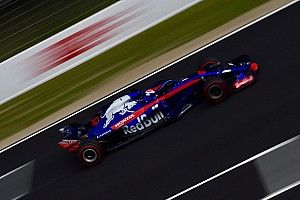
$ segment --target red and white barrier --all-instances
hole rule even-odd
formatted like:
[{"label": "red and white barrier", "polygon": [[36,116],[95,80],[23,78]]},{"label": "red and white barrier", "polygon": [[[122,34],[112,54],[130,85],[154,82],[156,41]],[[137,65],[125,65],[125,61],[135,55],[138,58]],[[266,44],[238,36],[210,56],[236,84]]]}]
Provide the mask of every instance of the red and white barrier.
[{"label": "red and white barrier", "polygon": [[67,71],[115,46],[145,30],[176,14],[201,1],[202,0],[122,0],[72,26],[40,43],[20,53],[1,63],[0,64],[0,104],[5,102],[45,82]]}]

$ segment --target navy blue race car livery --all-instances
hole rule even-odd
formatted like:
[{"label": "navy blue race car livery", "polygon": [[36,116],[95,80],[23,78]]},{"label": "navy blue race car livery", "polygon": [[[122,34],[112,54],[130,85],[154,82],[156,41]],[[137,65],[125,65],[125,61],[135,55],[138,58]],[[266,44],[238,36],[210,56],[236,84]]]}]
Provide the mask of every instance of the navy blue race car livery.
[{"label": "navy blue race car livery", "polygon": [[85,125],[74,123],[60,129],[64,136],[62,141],[59,142],[59,146],[72,152],[77,152],[79,159],[84,166],[90,167],[99,163],[102,159],[104,154],[122,146],[144,135],[148,132],[168,122],[171,122],[177,119],[200,101],[203,100],[211,104],[216,104],[220,103],[232,92],[237,91],[255,82],[258,76],[259,66],[247,56],[244,55],[223,64],[214,59],[210,59],[202,64],[196,73],[192,74],[185,78],[180,80],[167,80],[159,81],[144,90],[136,90],[115,100],[111,103],[102,107],[102,109]]}]

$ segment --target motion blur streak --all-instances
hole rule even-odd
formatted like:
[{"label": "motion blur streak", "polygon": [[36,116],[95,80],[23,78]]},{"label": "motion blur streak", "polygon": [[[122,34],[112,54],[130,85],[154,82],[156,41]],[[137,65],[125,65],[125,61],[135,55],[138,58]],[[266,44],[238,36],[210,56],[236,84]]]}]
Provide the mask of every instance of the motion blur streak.
[{"label": "motion blur streak", "polygon": [[[63,39],[39,52],[31,57],[27,58],[27,62],[32,63],[35,69],[29,78],[35,77],[73,58],[106,41],[111,38],[118,33],[112,32],[117,28],[127,23],[142,14],[141,11],[136,12],[137,5],[113,16],[97,22],[80,31],[79,31],[64,39]],[[126,16],[132,11],[136,11],[132,15]],[[108,25],[116,20],[115,24]],[[125,17],[124,20],[120,18]],[[103,27],[107,25],[110,26]]]},{"label": "motion blur streak", "polygon": [[104,52],[144,31],[169,18],[201,1],[201,0],[140,0],[122,0],[74,25],[55,35],[24,51],[6,60],[0,64],[1,71],[0,76],[0,105],[27,91],[67,71],[96,56]]}]

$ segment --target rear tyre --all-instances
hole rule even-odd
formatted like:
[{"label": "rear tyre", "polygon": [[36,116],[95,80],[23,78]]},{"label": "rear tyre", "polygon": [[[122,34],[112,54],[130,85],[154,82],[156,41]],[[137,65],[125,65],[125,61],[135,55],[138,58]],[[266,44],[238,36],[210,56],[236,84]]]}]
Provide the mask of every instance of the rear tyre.
[{"label": "rear tyre", "polygon": [[79,147],[78,154],[79,160],[83,166],[87,167],[91,167],[95,166],[102,161],[104,154],[103,148],[101,144],[95,140],[90,139],[86,139],[81,142]]},{"label": "rear tyre", "polygon": [[203,96],[208,103],[213,104],[218,104],[224,101],[228,95],[229,91],[229,89],[225,81],[221,79],[217,78],[209,80],[204,84],[202,92]]}]

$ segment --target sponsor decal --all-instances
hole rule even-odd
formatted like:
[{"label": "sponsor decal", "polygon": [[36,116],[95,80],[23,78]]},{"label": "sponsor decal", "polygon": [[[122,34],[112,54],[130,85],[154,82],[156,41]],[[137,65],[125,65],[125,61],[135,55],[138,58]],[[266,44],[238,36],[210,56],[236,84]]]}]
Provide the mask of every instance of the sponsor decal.
[{"label": "sponsor decal", "polygon": [[97,139],[111,132],[111,130],[109,130],[105,132],[100,135],[96,136]]},{"label": "sponsor decal", "polygon": [[135,116],[136,115],[132,114],[128,116],[123,119],[119,122],[117,123],[113,126],[112,125],[112,129],[115,129],[113,130],[117,129],[122,126],[127,122],[135,117]]},{"label": "sponsor decal", "polygon": [[150,116],[145,115],[147,114],[142,114],[141,116],[137,117],[137,121],[139,122],[134,125],[129,126],[127,125],[123,126],[122,129],[125,135],[126,134],[130,134],[134,133],[138,131],[144,130],[144,129],[149,127],[155,124],[156,124],[164,118],[164,116],[162,112],[158,110],[157,109],[158,105],[157,104],[152,107],[152,110],[154,110],[154,115]]},{"label": "sponsor decal", "polygon": [[73,144],[79,141],[77,140],[63,140],[59,143],[68,145]]},{"label": "sponsor decal", "polygon": [[114,101],[109,107],[106,111],[103,117],[104,118],[106,118],[106,121],[103,127],[105,129],[114,118],[115,115],[118,114],[123,115],[128,112],[133,113],[134,111],[129,110],[137,104],[137,102],[136,101],[132,101],[129,95],[125,95],[125,96],[119,98]]},{"label": "sponsor decal", "polygon": [[232,85],[237,89],[248,83],[252,82],[254,79],[252,75],[249,76],[244,78],[240,80],[239,80]]},{"label": "sponsor decal", "polygon": [[59,142],[58,145],[62,148],[67,150],[71,152],[73,152],[77,150],[79,146],[79,141],[77,140],[63,140]]}]

